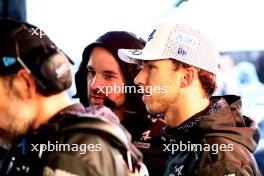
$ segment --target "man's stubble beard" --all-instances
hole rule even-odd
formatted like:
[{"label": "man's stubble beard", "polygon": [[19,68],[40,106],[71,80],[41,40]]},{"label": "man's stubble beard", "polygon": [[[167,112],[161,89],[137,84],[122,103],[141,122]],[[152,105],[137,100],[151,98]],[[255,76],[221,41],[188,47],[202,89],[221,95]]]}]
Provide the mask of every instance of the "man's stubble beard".
[{"label": "man's stubble beard", "polygon": [[180,94],[178,93],[171,96],[167,96],[164,94],[160,93],[156,95],[154,96],[156,97],[151,97],[150,103],[148,107],[146,106],[149,113],[154,114],[164,114],[169,110],[172,105],[174,105],[179,102],[180,98]]},{"label": "man's stubble beard", "polygon": [[1,118],[5,117],[5,121],[2,126],[1,124],[0,127],[0,134],[3,141],[3,142],[8,144],[11,143],[11,144],[15,142],[18,138],[25,134],[32,128],[34,120],[36,116],[35,110],[36,106],[32,105],[32,103],[26,101],[17,96],[16,93],[10,92],[10,96],[9,94],[10,99],[12,99],[12,103],[5,108],[0,110],[1,112]]}]

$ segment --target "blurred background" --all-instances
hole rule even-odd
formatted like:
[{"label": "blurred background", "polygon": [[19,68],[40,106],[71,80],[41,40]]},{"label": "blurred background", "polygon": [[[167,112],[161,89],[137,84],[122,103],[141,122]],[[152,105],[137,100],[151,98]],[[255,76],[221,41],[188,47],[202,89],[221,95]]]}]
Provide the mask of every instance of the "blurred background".
[{"label": "blurred background", "polygon": [[[242,96],[244,114],[253,118],[260,126],[262,130],[262,140],[264,137],[264,43],[264,26],[261,20],[264,15],[264,0],[95,0],[97,1],[88,0],[0,0],[0,16],[26,21],[39,27],[54,40],[57,45],[62,49],[75,61],[74,72],[76,71],[79,65],[84,47],[106,32],[112,30],[126,30],[132,32],[145,39],[152,28],[158,21],[166,19],[188,21],[202,28],[207,34],[214,38],[220,52],[219,60],[220,64],[220,74],[218,79],[219,87],[215,95],[236,94]],[[75,92],[74,84],[69,92],[72,96]]]}]

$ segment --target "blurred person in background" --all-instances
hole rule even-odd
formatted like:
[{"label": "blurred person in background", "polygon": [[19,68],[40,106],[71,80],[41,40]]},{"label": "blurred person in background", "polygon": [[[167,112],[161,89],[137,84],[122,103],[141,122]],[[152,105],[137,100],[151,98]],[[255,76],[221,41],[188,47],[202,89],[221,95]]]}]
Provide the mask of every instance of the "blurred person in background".
[{"label": "blurred person in background", "polygon": [[236,66],[238,72],[238,76],[239,84],[238,83],[239,90],[239,94],[242,98],[243,106],[243,112],[252,116],[252,117],[258,124],[263,118],[264,120],[264,114],[263,110],[264,106],[264,85],[260,82],[257,74],[256,69],[253,63],[245,61],[240,61]]},{"label": "blurred person in background", "polygon": [[218,86],[216,91],[217,91],[216,93],[220,95],[237,94],[239,94],[239,89],[238,72],[234,62],[234,59],[229,55],[222,55],[219,60],[219,75],[217,79],[218,79]]},{"label": "blurred person in background", "polygon": [[[236,66],[232,57],[228,55],[223,55],[220,61],[220,73],[221,79],[223,84],[220,84],[222,88],[219,88],[218,94],[222,95],[229,94],[237,94],[242,97],[243,107],[243,113],[250,115],[259,125],[260,133],[260,140],[258,146],[255,151],[254,154],[260,170],[263,175],[264,171],[264,162],[263,164],[264,158],[264,110],[263,112],[264,104],[264,84],[260,81],[261,75],[261,68],[262,63],[261,59],[263,56],[261,55],[255,63],[255,66],[253,63],[246,61],[239,61]],[[259,74],[257,74],[257,68],[259,68]]]},{"label": "blurred person in background", "polygon": [[260,82],[263,84],[264,84],[264,68],[263,70],[264,66],[264,53],[263,51],[259,53],[259,57],[256,58],[254,66],[255,64],[257,72]]},{"label": "blurred person in background", "polygon": [[[84,49],[81,63],[75,77],[77,93],[74,98],[79,98],[82,104],[87,107],[90,105],[105,105],[111,108],[116,113],[120,120],[122,125],[131,133],[134,145],[142,151],[143,155],[144,161],[149,171],[150,175],[160,176],[163,172],[163,168],[167,157],[166,153],[162,151],[162,139],[161,128],[165,126],[163,118],[155,118],[149,115],[146,110],[143,102],[141,98],[143,94],[139,93],[139,88],[135,85],[133,81],[139,70],[136,65],[124,62],[118,57],[117,52],[119,48],[127,48],[142,49],[145,44],[144,40],[131,33],[124,31],[110,31],[101,36],[94,42],[90,44]],[[105,92],[107,86],[113,88],[117,86],[125,88],[125,86],[130,87],[132,91],[131,92],[119,91]]]}]

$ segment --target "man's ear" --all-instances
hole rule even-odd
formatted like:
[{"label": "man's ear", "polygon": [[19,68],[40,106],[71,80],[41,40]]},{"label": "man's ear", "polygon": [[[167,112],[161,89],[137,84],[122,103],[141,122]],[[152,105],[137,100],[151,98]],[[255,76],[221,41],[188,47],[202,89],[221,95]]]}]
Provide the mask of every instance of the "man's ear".
[{"label": "man's ear", "polygon": [[18,71],[16,77],[14,81],[15,81],[14,83],[21,96],[23,96],[23,98],[29,98],[31,99],[34,95],[35,97],[37,86],[36,88],[36,84],[31,74],[26,71],[25,69],[22,69]]},{"label": "man's ear", "polygon": [[181,85],[180,83],[181,88],[183,88],[189,86],[194,80],[196,76],[196,72],[198,72],[194,69],[196,68],[190,67],[186,68],[183,69],[183,74],[181,80]]}]

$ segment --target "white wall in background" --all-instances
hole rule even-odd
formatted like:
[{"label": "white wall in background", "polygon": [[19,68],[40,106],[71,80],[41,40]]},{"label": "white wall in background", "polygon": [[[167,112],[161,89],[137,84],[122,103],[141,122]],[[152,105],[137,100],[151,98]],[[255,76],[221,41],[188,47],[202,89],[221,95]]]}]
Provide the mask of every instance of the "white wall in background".
[{"label": "white wall in background", "polygon": [[[173,9],[167,17],[176,20],[189,21],[200,27],[210,35],[213,36],[221,51],[241,51],[245,50],[249,51],[254,50],[264,50],[264,24],[262,19],[264,16],[264,9],[263,11],[264,4],[264,0],[190,0],[180,5],[179,9]],[[181,14],[181,19],[178,18],[179,14]]]},{"label": "white wall in background", "polygon": [[110,30],[127,30],[136,34],[144,38],[149,33],[151,25],[171,8],[175,2],[175,0],[95,0],[27,0],[27,16],[28,22],[35,24],[46,32],[57,44],[61,48],[73,58],[77,63],[81,58],[81,54],[85,46],[92,42],[101,35]]}]

